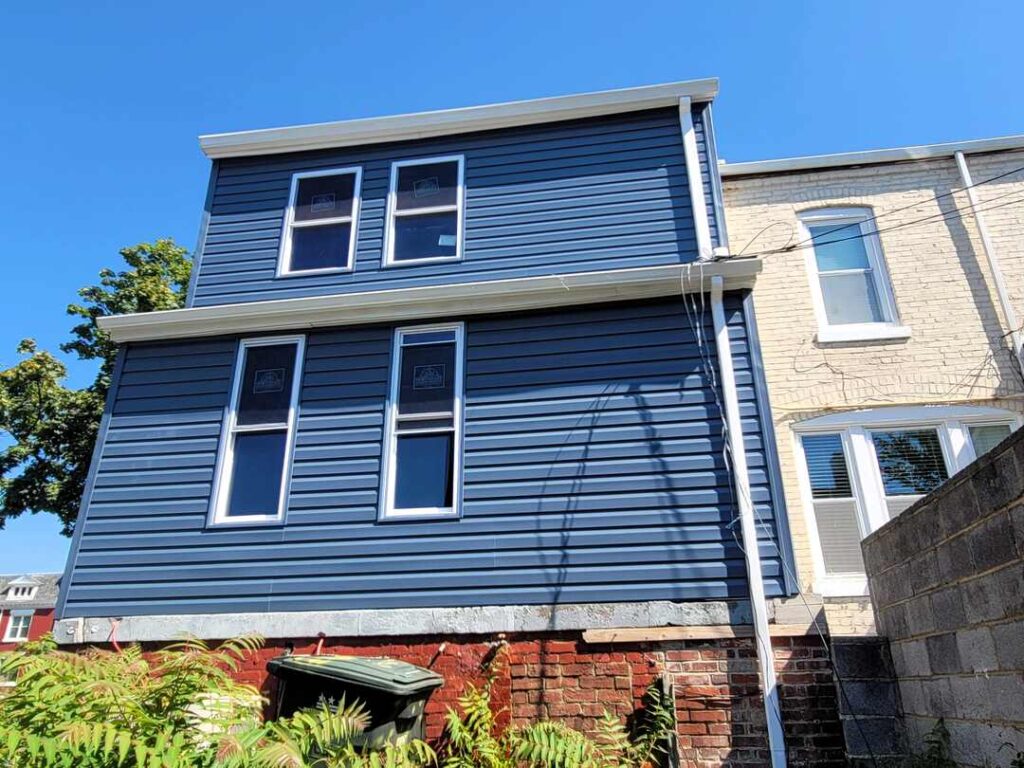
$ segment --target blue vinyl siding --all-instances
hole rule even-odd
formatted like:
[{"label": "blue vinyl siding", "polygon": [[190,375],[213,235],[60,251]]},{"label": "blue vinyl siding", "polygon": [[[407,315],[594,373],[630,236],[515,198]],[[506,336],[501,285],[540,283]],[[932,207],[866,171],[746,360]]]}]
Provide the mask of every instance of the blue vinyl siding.
[{"label": "blue vinyl siding", "polygon": [[[467,319],[463,515],[461,520],[378,523],[377,502],[392,328],[374,325],[309,333],[286,525],[245,529],[207,529],[206,519],[218,441],[237,340],[227,339],[128,347],[66,596],[65,616],[150,614],[740,598],[746,597],[744,558],[735,536],[733,494],[722,456],[721,420],[694,333],[679,299]],[[727,304],[754,500],[766,530],[778,530],[741,296],[730,295]],[[778,551],[766,534],[762,546],[766,589],[771,596],[785,592]],[[709,309],[703,318],[703,335],[713,340]],[[717,368],[713,341],[704,351]]]},{"label": "blue vinyl siding", "polygon": [[[198,306],[493,279],[671,264],[695,260],[696,246],[678,114],[674,108],[393,144],[219,161],[207,206],[197,276],[189,296],[191,305]],[[390,162],[397,160],[464,153],[466,194],[464,259],[460,262],[381,268]],[[355,268],[353,273],[274,277],[292,173],[350,165],[363,167],[362,201],[358,223]],[[703,111],[695,107],[694,116],[708,201],[715,160],[707,156]]]}]

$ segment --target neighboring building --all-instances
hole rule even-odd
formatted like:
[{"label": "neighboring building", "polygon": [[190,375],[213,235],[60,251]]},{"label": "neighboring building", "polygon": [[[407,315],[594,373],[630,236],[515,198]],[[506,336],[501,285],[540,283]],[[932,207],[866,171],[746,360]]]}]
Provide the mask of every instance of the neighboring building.
[{"label": "neighboring building", "polygon": [[[764,269],[754,292],[763,356],[801,589],[824,596],[831,632],[838,635],[874,632],[860,545],[864,537],[1019,427],[1024,393],[1019,354],[1019,324],[1024,315],[1024,136],[961,143],[721,165],[731,254],[763,254]],[[962,152],[988,241],[984,243],[956,154]],[[988,254],[995,255],[1006,289],[1003,304]]]},{"label": "neighboring building", "polygon": [[[175,639],[185,632],[213,639],[251,630],[269,637],[275,652],[323,633],[331,646],[436,662],[453,683],[475,673],[499,632],[511,644],[506,693],[513,719],[535,716],[595,718],[605,706],[626,713],[656,671],[673,677],[682,707],[720,710],[680,725],[680,746],[689,761],[764,764],[769,743],[780,763],[783,727],[793,763],[840,764],[842,752],[827,656],[816,638],[778,637],[776,664],[762,664],[769,717],[759,697],[756,658],[768,660],[770,601],[797,593],[750,294],[762,262],[713,258],[725,239],[710,109],[717,82],[700,81],[468,109],[202,137],[213,167],[187,309],[100,320],[120,350],[58,609],[59,643]],[[776,666],[788,705],[784,719],[777,705]],[[443,710],[434,706],[427,719],[438,727]],[[775,635],[804,631],[775,625]]]},{"label": "neighboring building", "polygon": [[26,640],[37,640],[52,630],[61,574],[28,574],[12,576],[0,576],[0,651],[10,650]]}]

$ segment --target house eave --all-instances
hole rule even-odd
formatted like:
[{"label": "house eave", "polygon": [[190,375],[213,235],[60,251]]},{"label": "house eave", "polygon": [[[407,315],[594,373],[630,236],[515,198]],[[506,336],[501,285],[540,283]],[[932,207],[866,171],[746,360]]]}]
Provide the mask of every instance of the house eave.
[{"label": "house eave", "polygon": [[406,288],[302,298],[283,299],[103,317],[98,319],[98,325],[119,343],[292,330],[491,313],[648,298],[709,290],[711,277],[721,276],[726,289],[751,288],[762,266],[758,258],[673,265]]},{"label": "house eave", "polygon": [[679,99],[685,97],[695,101],[712,101],[717,94],[719,81],[715,78],[655,85],[470,107],[391,116],[256,130],[200,135],[199,142],[202,150],[210,159],[261,155],[408,140],[629,112],[678,105]]}]

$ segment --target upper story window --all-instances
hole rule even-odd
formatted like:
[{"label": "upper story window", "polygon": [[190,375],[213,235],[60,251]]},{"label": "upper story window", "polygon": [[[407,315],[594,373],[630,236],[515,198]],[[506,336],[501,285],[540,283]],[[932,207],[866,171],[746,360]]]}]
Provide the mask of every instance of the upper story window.
[{"label": "upper story window", "polygon": [[315,274],[351,270],[353,266],[361,182],[361,168],[356,167],[299,173],[293,175],[279,258],[278,276]]},{"label": "upper story window", "polygon": [[866,592],[866,579],[859,541],[890,520],[1007,437],[1021,422],[1015,414],[990,408],[928,406],[880,409],[825,416],[796,425],[798,461],[812,539],[816,539],[816,591],[826,595],[860,595]]},{"label": "upper story window", "polygon": [[37,590],[37,586],[29,585],[20,585],[12,584],[7,590],[7,598],[10,600],[29,600],[33,598]]},{"label": "upper story window", "polygon": [[460,260],[462,256],[464,188],[464,158],[460,155],[393,162],[391,170],[385,249],[385,266]]},{"label": "upper story window", "polygon": [[242,340],[239,349],[232,396],[223,431],[219,466],[211,516],[212,524],[263,524],[283,521],[287,496],[304,342],[304,337],[270,337]]},{"label": "upper story window", "polygon": [[811,280],[811,291],[819,326],[817,338],[820,342],[850,341],[908,337],[909,331],[900,325],[879,239],[867,209],[819,209],[801,214],[799,218],[803,230],[801,240],[810,243],[805,250],[807,267]]},{"label": "upper story window", "polygon": [[391,393],[388,411],[388,432],[385,444],[385,462],[382,519],[418,517],[449,517],[458,515],[458,493],[461,470],[461,438],[463,325],[443,325],[396,329],[393,358]]},{"label": "upper story window", "polygon": [[4,642],[23,642],[29,639],[30,628],[32,619],[34,612],[30,610],[13,610],[10,613],[5,633],[3,639]]}]

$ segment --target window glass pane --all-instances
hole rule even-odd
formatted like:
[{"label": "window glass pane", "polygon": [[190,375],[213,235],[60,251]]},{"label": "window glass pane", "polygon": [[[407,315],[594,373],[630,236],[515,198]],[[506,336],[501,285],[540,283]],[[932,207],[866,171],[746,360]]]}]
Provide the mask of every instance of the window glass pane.
[{"label": "window glass pane", "polygon": [[330,268],[343,268],[348,267],[351,229],[352,223],[341,223],[307,227],[294,227],[291,231],[291,246],[289,271],[299,271]]},{"label": "window glass pane", "polygon": [[238,433],[234,439],[234,457],[229,490],[230,494],[227,509],[227,517],[251,515],[276,515],[278,511],[287,434],[284,430],[270,432]]},{"label": "window glass pane", "polygon": [[454,161],[403,166],[398,168],[398,178],[396,188],[396,210],[404,210],[445,205],[453,205],[457,204],[458,163]]},{"label": "window glass pane", "polygon": [[858,236],[862,231],[859,224],[852,224],[846,227],[842,221],[808,227],[813,243],[818,270],[822,272],[833,270],[854,269],[869,269],[870,265],[864,240]]},{"label": "window glass pane", "polygon": [[1009,425],[979,425],[969,426],[969,432],[976,456],[979,457],[991,450],[1009,435],[1011,431]]},{"label": "window glass pane", "polygon": [[398,412],[403,415],[438,412],[451,412],[454,406],[455,344],[447,343],[405,347],[401,349],[402,359],[399,392]]},{"label": "window glass pane", "polygon": [[802,442],[807,464],[813,498],[837,498],[852,497],[852,493],[849,475],[845,459],[840,435],[836,434],[804,436]]},{"label": "window glass pane", "polygon": [[296,344],[282,344],[280,345],[254,346],[246,348],[243,377],[240,383],[237,425],[280,423],[287,421],[291,397],[291,391],[296,355]]},{"label": "window glass pane", "polygon": [[346,174],[303,178],[299,180],[293,217],[295,221],[305,221],[346,216],[351,216],[355,189],[355,174]]},{"label": "window glass pane", "polygon": [[921,429],[880,432],[873,432],[872,437],[880,468],[886,496],[927,494],[948,478],[940,442],[935,429]]},{"label": "window glass pane", "polygon": [[884,321],[873,278],[870,272],[862,273],[819,275],[826,315],[829,323],[835,325]]},{"label": "window glass pane", "polygon": [[857,517],[856,501],[850,500],[823,500],[814,502],[814,513],[826,571],[829,574],[865,573],[860,544],[861,535]]},{"label": "window glass pane", "polygon": [[453,446],[453,433],[427,435],[406,435],[397,437],[397,452],[395,488],[395,509],[426,508],[447,508],[452,506],[453,464],[452,460]]},{"label": "window glass pane", "polygon": [[457,250],[457,212],[452,212],[396,217],[394,221],[394,238],[393,261],[401,261],[446,257],[455,257]]}]

